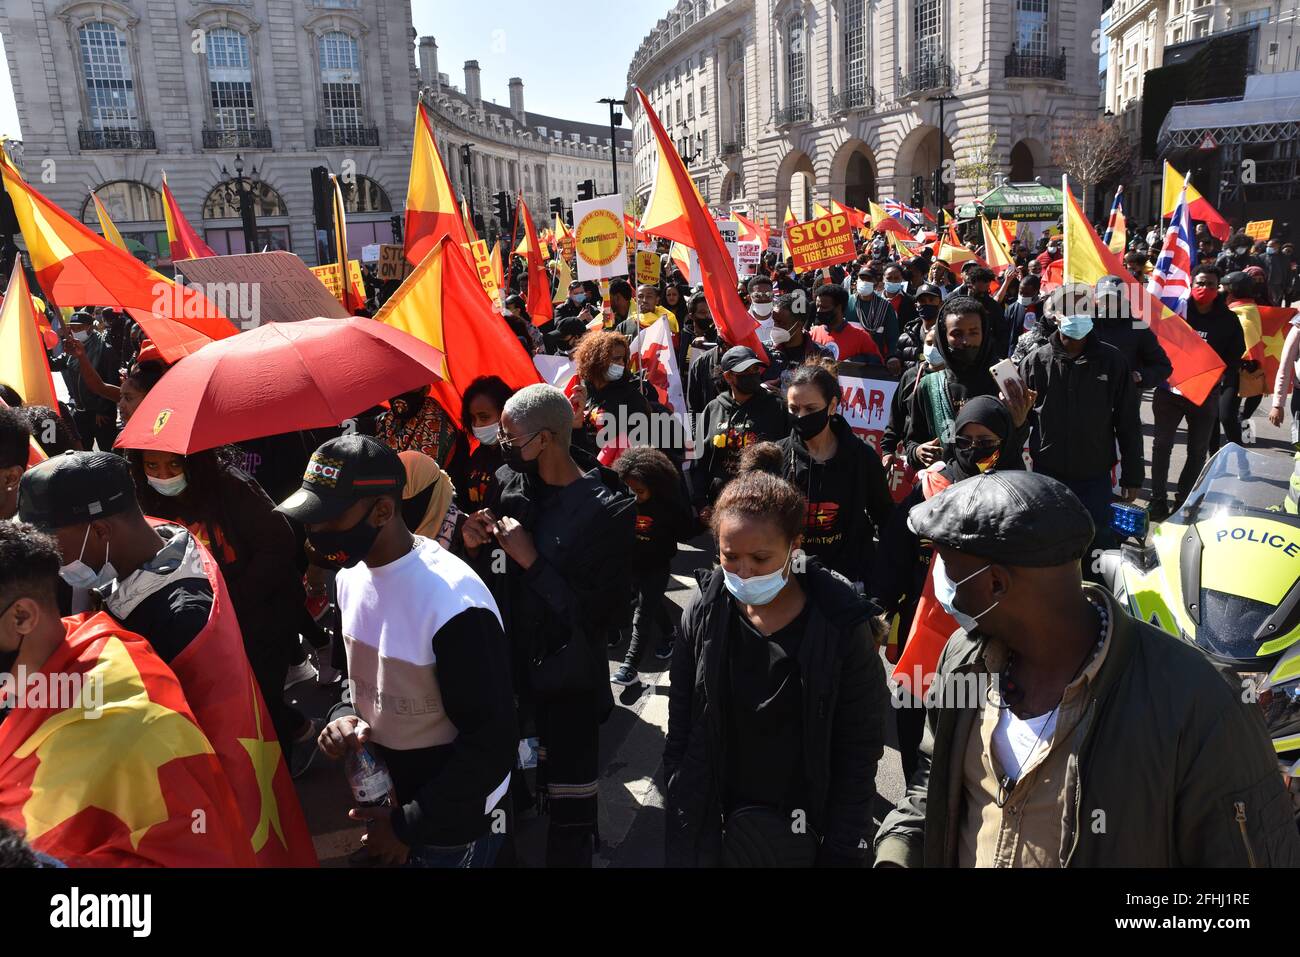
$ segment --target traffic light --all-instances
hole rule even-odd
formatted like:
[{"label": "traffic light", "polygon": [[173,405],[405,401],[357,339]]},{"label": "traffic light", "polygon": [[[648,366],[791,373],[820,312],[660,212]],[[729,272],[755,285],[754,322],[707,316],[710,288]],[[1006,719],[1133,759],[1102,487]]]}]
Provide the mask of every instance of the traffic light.
[{"label": "traffic light", "polygon": [[936,168],[932,175],[932,194],[936,203],[936,207],[941,208],[946,205],[946,195],[945,184],[943,180],[943,168]]},{"label": "traffic light", "polygon": [[403,216],[396,214],[389,218],[393,234],[393,242],[400,244],[403,240]]},{"label": "traffic light", "polygon": [[494,202],[497,221],[502,225],[503,229],[509,229],[512,219],[509,192],[501,191],[494,194]]},{"label": "traffic light", "polygon": [[578,199],[581,201],[590,200],[595,198],[595,181],[592,179],[587,179],[578,184]]},{"label": "traffic light", "polygon": [[559,197],[550,198],[550,211],[553,216],[562,216],[564,211],[564,206],[563,199]]},{"label": "traffic light", "polygon": [[925,198],[925,180],[923,176],[914,176],[913,180],[911,200],[911,204],[914,208],[919,209],[926,205]]}]

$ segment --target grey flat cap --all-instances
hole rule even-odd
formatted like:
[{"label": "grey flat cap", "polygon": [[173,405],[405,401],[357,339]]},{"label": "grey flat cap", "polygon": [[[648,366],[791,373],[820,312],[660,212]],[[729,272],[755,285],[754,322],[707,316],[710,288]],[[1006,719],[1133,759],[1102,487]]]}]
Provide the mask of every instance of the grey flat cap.
[{"label": "grey flat cap", "polygon": [[1080,560],[1094,537],[1094,523],[1080,500],[1062,483],[1045,475],[1024,471],[998,471],[966,479],[910,510],[908,526],[922,539],[1012,567],[1052,567]]}]

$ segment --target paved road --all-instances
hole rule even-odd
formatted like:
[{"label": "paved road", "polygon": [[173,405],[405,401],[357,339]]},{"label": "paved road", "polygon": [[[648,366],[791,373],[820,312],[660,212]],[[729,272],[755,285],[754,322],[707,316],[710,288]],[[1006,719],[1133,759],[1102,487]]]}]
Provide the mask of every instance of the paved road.
[{"label": "paved road", "polygon": [[[601,732],[600,823],[601,845],[594,863],[602,867],[660,866],[663,858],[663,797],[659,788],[664,738],[667,726],[669,679],[667,665],[646,654],[640,684],[626,689],[615,687],[616,708]],[[297,782],[322,865],[345,866],[347,855],[355,850],[360,830],[347,821],[348,793],[340,768],[321,757],[307,774]],[[903,793],[904,784],[892,720],[887,723],[887,746],[877,774],[878,801],[875,813],[879,819]],[[668,596],[682,607],[695,589],[691,571],[710,562],[705,540],[681,548]],[[521,865],[541,866],[544,844],[545,820],[528,816],[517,823]],[[1290,454],[1289,427],[1275,429],[1267,422],[1262,408],[1254,418],[1259,448]],[[311,714],[323,714],[328,704],[328,694],[310,684],[293,689],[303,693],[302,707]],[[1182,432],[1171,463],[1171,482],[1175,482],[1184,461]],[[1149,400],[1143,406],[1147,463],[1153,441]],[[626,641],[610,651],[610,673],[616,669],[626,649]]]}]

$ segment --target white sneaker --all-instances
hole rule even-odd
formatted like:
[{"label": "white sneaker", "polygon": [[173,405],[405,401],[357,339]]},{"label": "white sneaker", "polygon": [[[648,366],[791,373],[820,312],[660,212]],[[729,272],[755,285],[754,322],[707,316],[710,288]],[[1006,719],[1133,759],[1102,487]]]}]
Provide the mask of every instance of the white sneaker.
[{"label": "white sneaker", "polygon": [[1256,445],[1256,437],[1255,426],[1253,420],[1246,420],[1242,425],[1242,433],[1243,445],[1248,446]]},{"label": "white sneaker", "polygon": [[284,685],[285,691],[297,684],[317,678],[318,672],[316,668],[308,658],[290,667],[287,672]]},{"label": "white sneaker", "polygon": [[324,648],[315,650],[313,654],[316,664],[316,680],[318,685],[325,686],[334,684],[341,680],[342,672],[329,661],[330,646]]}]

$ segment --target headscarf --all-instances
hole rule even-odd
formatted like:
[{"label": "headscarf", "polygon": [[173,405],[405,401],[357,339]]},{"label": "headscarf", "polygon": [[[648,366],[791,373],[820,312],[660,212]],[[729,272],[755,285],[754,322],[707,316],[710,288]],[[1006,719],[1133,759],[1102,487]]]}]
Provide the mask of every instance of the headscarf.
[{"label": "headscarf", "polygon": [[455,490],[452,481],[430,456],[413,450],[398,453],[408,477],[403,492],[403,515],[408,526],[414,534],[435,539],[444,547],[449,547],[460,512],[452,503]]},{"label": "headscarf", "polygon": [[[945,458],[954,481],[960,481],[1008,465],[1016,451],[1008,448],[1008,440],[1015,431],[1011,413],[1001,400],[992,396],[977,396],[967,401],[961,408],[954,422],[953,440],[945,449]],[[1002,440],[1002,446],[991,456],[985,456],[982,461],[977,461],[977,450],[960,451],[955,446],[955,440],[964,426],[972,423],[977,423],[989,429]]]}]

